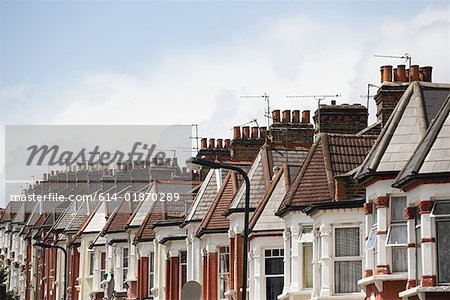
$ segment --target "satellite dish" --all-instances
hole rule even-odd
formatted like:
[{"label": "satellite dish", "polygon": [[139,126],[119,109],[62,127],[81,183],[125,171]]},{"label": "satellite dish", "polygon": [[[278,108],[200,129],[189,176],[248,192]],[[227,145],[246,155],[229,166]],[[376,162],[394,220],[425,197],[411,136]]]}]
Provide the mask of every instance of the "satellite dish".
[{"label": "satellite dish", "polygon": [[186,282],[182,289],[181,294],[181,300],[201,300],[202,288],[200,284],[196,281],[189,281],[187,282]]}]

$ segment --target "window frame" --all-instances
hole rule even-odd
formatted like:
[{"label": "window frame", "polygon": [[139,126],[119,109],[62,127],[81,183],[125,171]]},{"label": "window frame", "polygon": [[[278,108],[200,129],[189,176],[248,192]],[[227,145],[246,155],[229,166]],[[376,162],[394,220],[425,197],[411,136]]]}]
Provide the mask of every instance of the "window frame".
[{"label": "window frame", "polygon": [[152,294],[152,289],[154,288],[155,276],[155,253],[154,251],[150,251],[149,254],[149,259],[148,264],[149,262],[148,271],[148,295],[146,296],[151,296]]},{"label": "window frame", "polygon": [[[218,286],[218,299],[220,300],[224,300],[228,299],[226,296],[222,297],[221,292],[221,282],[225,280],[226,289],[224,292],[224,294],[228,291],[230,290],[230,274],[231,276],[230,267],[230,247],[228,246],[219,246],[218,249],[218,269],[217,267],[218,275],[218,282],[217,280]],[[224,256],[228,255],[228,263],[227,261],[228,267],[228,271],[224,272],[221,267],[222,265],[221,263],[222,255]],[[228,283],[226,282],[227,280],[221,278],[221,276],[227,276],[228,278]],[[226,249],[226,252],[222,252],[222,249]]]},{"label": "window frame", "polygon": [[[335,268],[335,262],[344,262],[357,261],[361,262],[361,273],[360,275],[363,279],[363,254],[364,252],[362,240],[363,240],[362,235],[362,230],[361,225],[357,224],[338,224],[332,226],[332,245],[333,251],[330,266],[332,270],[332,282],[331,280],[333,286],[332,291],[333,295],[341,296],[342,295],[350,295],[361,294],[361,291],[357,291],[348,293],[341,293],[336,291],[336,286],[334,283],[336,279]],[[336,256],[336,229],[349,229],[351,228],[357,228],[359,231],[359,256]]]},{"label": "window frame", "polygon": [[[179,253],[179,287],[180,295],[183,288],[183,285],[188,281],[187,278],[188,262],[187,255],[187,250],[180,250]],[[185,269],[186,278],[186,282],[183,283],[183,269]],[[183,257],[186,259],[183,261]],[[183,252],[185,255],[183,256]]]},{"label": "window frame", "polygon": [[435,235],[436,241],[435,249],[436,257],[436,272],[437,284],[443,286],[449,286],[450,282],[446,282],[442,281],[441,283],[439,276],[439,252],[438,231],[438,223],[442,222],[446,222],[449,223],[450,221],[450,214],[446,214],[438,215],[434,214],[436,208],[438,204],[442,204],[443,203],[447,204],[450,203],[450,200],[444,199],[446,200],[437,200],[434,204],[431,212],[430,215],[431,218],[434,218],[434,225],[435,231],[436,237]]},{"label": "window frame", "polygon": [[[129,263],[130,257],[129,248],[127,247],[122,247],[121,250],[121,269],[122,281],[122,285],[124,285],[127,281],[129,269]],[[127,267],[125,267],[125,260],[127,263]],[[127,255],[125,257],[125,253],[126,251]]]},{"label": "window frame", "polygon": [[[263,250],[264,256],[263,264],[264,268],[263,277],[264,275],[264,283],[263,288],[264,298],[267,299],[267,278],[282,278],[283,280],[283,287],[284,285],[284,256],[284,248],[265,248],[261,250]],[[266,267],[266,261],[269,257],[269,259],[274,259],[281,258],[283,261],[283,272],[280,274],[267,274]],[[278,250],[280,254],[276,255],[273,254],[274,250]],[[270,256],[267,255],[266,251],[271,251],[271,252]]]},{"label": "window frame", "polygon": [[[388,214],[389,226],[386,237],[385,247],[389,247],[390,251],[389,252],[391,269],[392,273],[402,274],[407,273],[408,266],[407,253],[408,236],[407,221],[405,217],[403,211],[402,219],[393,219],[393,212],[394,204],[393,206],[394,199],[399,198],[403,198],[405,203],[404,209],[408,208],[408,201],[406,195],[397,194],[395,195],[389,195],[389,210]],[[393,252],[398,250],[398,248],[404,248],[405,255],[406,261],[406,271],[394,271]],[[389,244],[389,240],[392,233],[392,227],[397,227],[401,226],[405,227],[405,234],[406,240],[404,244]]]}]

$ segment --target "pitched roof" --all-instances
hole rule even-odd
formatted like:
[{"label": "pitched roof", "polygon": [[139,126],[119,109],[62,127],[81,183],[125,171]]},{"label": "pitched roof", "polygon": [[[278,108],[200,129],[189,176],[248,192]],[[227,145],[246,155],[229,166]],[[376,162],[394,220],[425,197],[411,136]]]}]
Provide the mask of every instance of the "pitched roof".
[{"label": "pitched roof", "polygon": [[268,191],[256,209],[250,220],[249,227],[252,232],[272,230],[280,230],[284,229],[284,224],[283,220],[276,216],[275,213],[279,207],[285,195],[289,188],[291,182],[300,169],[300,165],[290,165],[284,164],[276,174]]},{"label": "pitched roof", "polygon": [[209,208],[204,219],[201,222],[196,234],[199,237],[207,233],[222,232],[226,232],[229,228],[229,219],[224,216],[224,212],[226,211],[239,187],[242,183],[242,178],[234,172],[228,172],[227,176],[226,176],[220,189],[216,195],[213,202]]},{"label": "pitched roof", "polygon": [[344,174],[358,167],[364,160],[371,148],[377,136],[354,135],[348,134],[332,134],[322,133],[311,149],[300,170],[293,182],[280,207],[277,213],[280,216],[290,209],[305,207],[312,203],[331,201],[335,196],[335,176]]},{"label": "pitched roof", "polygon": [[393,185],[397,187],[411,179],[418,177],[440,173],[445,173],[450,172],[450,113],[450,94],[449,94],[434,120],[417,146],[407,162],[399,173]]},{"label": "pitched roof", "polygon": [[133,242],[136,243],[148,241],[152,241],[155,237],[155,233],[152,226],[156,221],[163,220],[164,218],[163,210],[161,201],[151,201],[152,205],[150,212],[146,216],[137,233]]},{"label": "pitched roof", "polygon": [[361,180],[376,174],[391,173],[400,171],[406,163],[424,134],[450,92],[450,84],[441,84],[421,82],[414,81],[407,89],[399,101],[377,140],[374,146],[365,160],[361,168],[356,177]]},{"label": "pitched roof", "polygon": [[[309,151],[304,149],[296,150],[289,150],[267,146],[262,147],[258,155],[252,165],[248,174],[251,183],[250,186],[250,208],[256,208],[269,188],[274,171],[274,167],[281,167],[283,163],[294,164],[301,164]],[[245,187],[241,186],[234,198],[229,208],[229,212],[236,210],[243,209],[245,200]]]}]

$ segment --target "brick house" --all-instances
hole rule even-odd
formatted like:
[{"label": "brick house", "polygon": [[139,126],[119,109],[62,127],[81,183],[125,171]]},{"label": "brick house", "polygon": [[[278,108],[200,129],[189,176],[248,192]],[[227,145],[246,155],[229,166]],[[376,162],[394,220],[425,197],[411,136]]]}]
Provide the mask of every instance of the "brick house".
[{"label": "brick house", "polygon": [[[412,214],[404,216],[403,212],[409,205],[408,194],[398,185],[394,185],[396,178],[412,156],[415,149],[428,130],[431,123],[436,117],[450,91],[450,85],[432,83],[420,81],[413,81],[408,87],[389,117],[383,130],[367,158],[356,176],[366,187],[366,202],[365,206],[366,220],[365,236],[368,240],[365,250],[365,277],[358,282],[366,289],[367,299],[400,299],[399,293],[417,284],[416,272],[409,268],[408,257],[412,260],[412,253],[416,252],[415,246],[419,243],[409,243],[407,226],[413,226]],[[429,260],[436,256],[433,252],[434,242],[425,239],[419,248],[430,249],[429,253],[423,255]],[[427,284],[429,275],[433,286],[434,273],[430,270],[426,269],[422,283]],[[428,239],[431,234],[425,227],[424,236]],[[394,85],[388,81],[388,85]],[[427,213],[423,212],[424,218]],[[424,265],[427,269],[429,264]]]}]

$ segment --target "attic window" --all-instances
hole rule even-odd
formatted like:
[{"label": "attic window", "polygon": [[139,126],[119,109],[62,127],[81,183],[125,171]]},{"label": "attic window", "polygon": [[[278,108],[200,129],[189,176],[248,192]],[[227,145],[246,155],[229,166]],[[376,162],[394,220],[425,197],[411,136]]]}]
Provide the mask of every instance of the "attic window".
[{"label": "attic window", "polygon": [[433,217],[450,217],[450,201],[447,201],[443,202],[436,202],[432,210],[431,215]]}]

